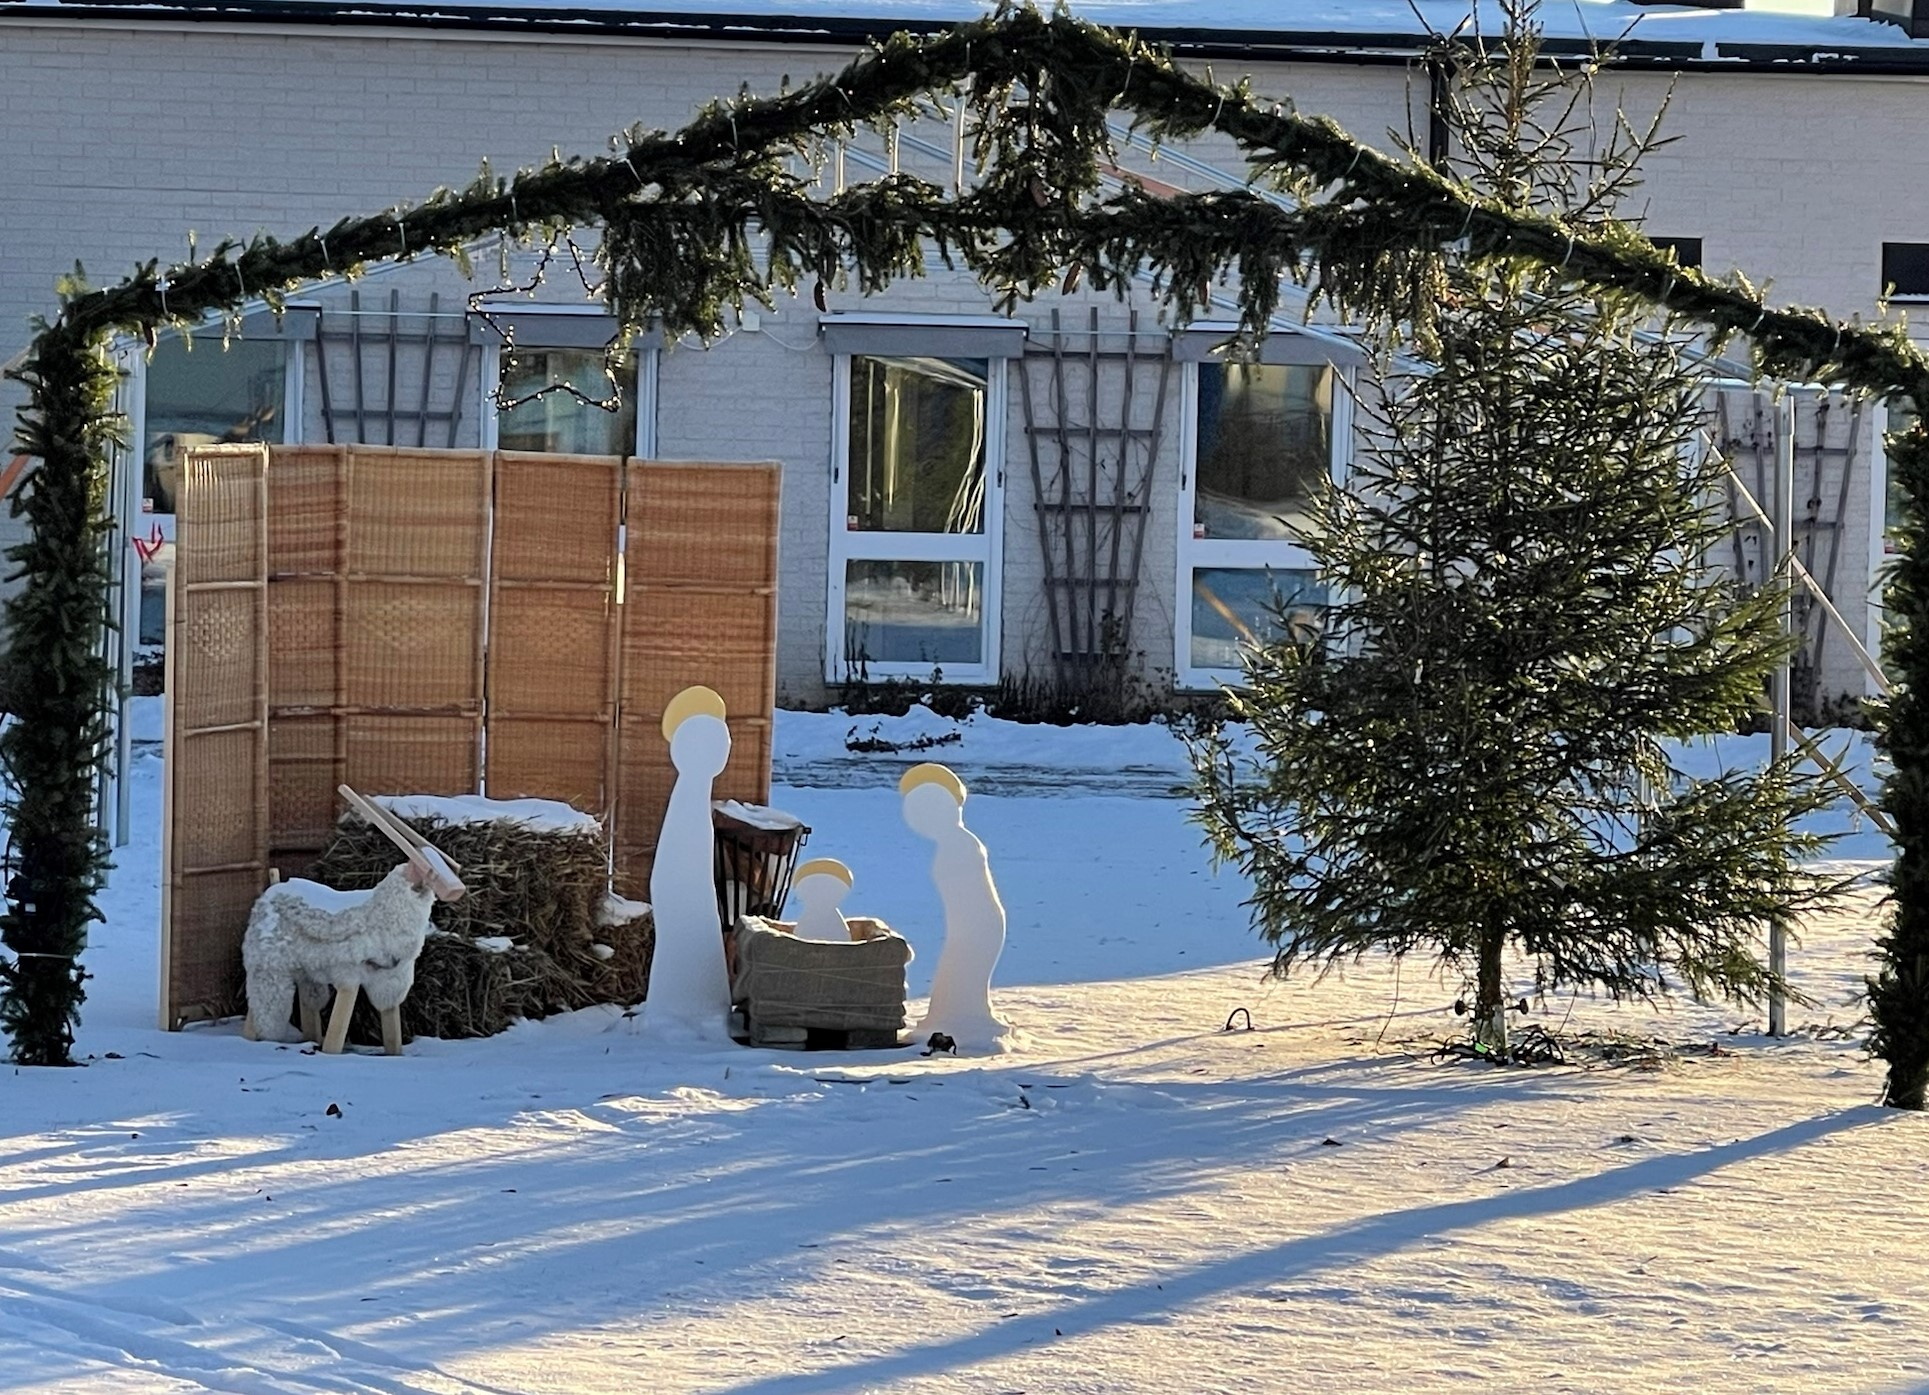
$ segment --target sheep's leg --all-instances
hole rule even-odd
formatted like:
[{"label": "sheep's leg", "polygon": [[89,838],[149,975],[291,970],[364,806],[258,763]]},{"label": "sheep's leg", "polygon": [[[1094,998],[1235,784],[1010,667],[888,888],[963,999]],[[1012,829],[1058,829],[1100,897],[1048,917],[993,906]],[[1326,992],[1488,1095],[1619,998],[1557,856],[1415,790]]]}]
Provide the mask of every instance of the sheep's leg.
[{"label": "sheep's leg", "polygon": [[249,1010],[243,1033],[252,1040],[287,1041],[289,1014],[293,1005],[294,987],[292,980],[281,973],[259,971],[249,977],[248,988]]},{"label": "sheep's leg", "polygon": [[322,1037],[321,1013],[324,997],[322,986],[316,983],[301,982],[297,986],[301,1029],[304,1040],[320,1043]]},{"label": "sheep's leg", "polygon": [[335,984],[336,996],[321,1050],[325,1054],[340,1054],[344,1049],[352,1015],[360,990],[359,982],[352,982]]},{"label": "sheep's leg", "polygon": [[399,1005],[380,1010],[384,1052],[388,1055],[400,1055],[402,1051],[402,1031]]}]

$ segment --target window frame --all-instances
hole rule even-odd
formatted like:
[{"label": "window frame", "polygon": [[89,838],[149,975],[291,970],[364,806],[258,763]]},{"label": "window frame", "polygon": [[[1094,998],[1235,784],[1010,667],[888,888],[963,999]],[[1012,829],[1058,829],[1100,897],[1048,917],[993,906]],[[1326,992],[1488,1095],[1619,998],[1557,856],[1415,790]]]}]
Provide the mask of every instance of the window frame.
[{"label": "window frame", "polygon": [[834,354],[826,600],[823,653],[825,681],[836,686],[856,677],[844,653],[848,564],[855,561],[968,562],[981,564],[983,580],[980,603],[983,638],[980,663],[966,664],[865,660],[865,679],[913,679],[960,686],[989,686],[1000,678],[1006,439],[1008,428],[1008,356],[977,354],[986,364],[984,529],[976,534],[914,533],[848,528],[851,425],[852,364],[856,357],[898,359],[904,354],[838,352]]},{"label": "window frame", "polygon": [[[1192,664],[1193,573],[1197,570],[1222,569],[1288,571],[1317,571],[1313,559],[1301,543],[1290,539],[1212,539],[1195,537],[1200,389],[1198,361],[1182,364],[1180,413],[1181,451],[1173,619],[1174,641],[1174,686],[1181,691],[1205,691],[1244,687],[1243,670],[1201,667]],[[1322,365],[1332,374],[1332,413],[1330,423],[1330,477],[1336,485],[1345,483],[1352,454],[1354,375],[1351,368],[1329,360]]]},{"label": "window frame", "polygon": [[[1885,439],[1891,427],[1889,405],[1879,398],[1870,403],[1872,442],[1870,466],[1870,499],[1868,533],[1868,584],[1864,642],[1870,654],[1881,657],[1887,583],[1885,573],[1888,563],[1896,554],[1889,551],[1888,505],[1890,474]],[[1864,695],[1875,699],[1883,695],[1872,676],[1865,675]]]},{"label": "window frame", "polygon": [[[1929,242],[1911,241],[1885,241],[1879,243],[1878,256],[1880,283],[1877,294],[1886,294],[1893,281],[1889,273],[1889,248],[1916,248],[1925,261],[1929,263]],[[1929,282],[1925,282],[1921,288],[1913,290],[1898,289],[1888,297],[1890,303],[1917,304],[1929,302]]]},{"label": "window frame", "polygon": [[[1649,239],[1658,249],[1674,251],[1678,265],[1685,269],[1702,269],[1705,257],[1705,242],[1703,236],[1695,236],[1659,234],[1649,234]],[[1692,248],[1692,257],[1688,254]]]}]

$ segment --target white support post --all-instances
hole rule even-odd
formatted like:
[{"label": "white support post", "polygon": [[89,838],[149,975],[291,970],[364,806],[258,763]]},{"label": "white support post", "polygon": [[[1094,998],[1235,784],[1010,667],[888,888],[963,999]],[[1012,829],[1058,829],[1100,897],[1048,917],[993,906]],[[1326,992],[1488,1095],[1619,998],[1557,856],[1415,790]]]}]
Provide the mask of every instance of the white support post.
[{"label": "white support post", "polygon": [[[1776,419],[1772,522],[1775,585],[1778,589],[1782,626],[1785,634],[1793,631],[1793,545],[1795,400],[1785,389],[1780,397]],[[1792,724],[1791,657],[1784,655],[1771,676],[1771,758],[1779,763],[1788,755],[1788,735]],[[1781,917],[1774,918],[1769,926],[1769,968],[1779,978],[1785,974],[1787,926]],[[1786,1033],[1786,1002],[1779,990],[1770,996],[1768,1033],[1778,1038]]]},{"label": "white support post", "polygon": [[121,448],[113,500],[117,526],[111,540],[120,581],[117,668],[118,702],[115,727],[113,841],[116,848],[127,846],[131,838],[131,786],[132,738],[129,709],[135,655],[140,639],[143,563],[131,543],[140,518],[140,503],[144,489],[146,422],[146,356],[138,347],[127,346],[118,357],[124,373],[121,384],[127,423],[126,445]]}]

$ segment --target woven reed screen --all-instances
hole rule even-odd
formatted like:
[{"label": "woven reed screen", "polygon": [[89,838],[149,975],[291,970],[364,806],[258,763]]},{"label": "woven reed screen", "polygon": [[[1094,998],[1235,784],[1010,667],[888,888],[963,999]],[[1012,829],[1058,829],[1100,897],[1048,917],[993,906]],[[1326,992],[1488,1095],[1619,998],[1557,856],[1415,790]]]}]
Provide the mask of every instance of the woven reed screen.
[{"label": "woven reed screen", "polygon": [[164,914],[164,1026],[240,1011],[240,933],[270,867],[301,876],[330,837],[344,780],[365,792],[557,798],[611,819],[618,887],[646,895],[650,858],[673,776],[659,722],[667,697],[696,682],[714,686],[728,702],[734,745],[718,798],[767,799],[774,682],[778,473],[776,466],[622,462],[614,458],[358,446],[216,447],[190,454],[183,492],[169,663],[169,902]]},{"label": "woven reed screen", "polygon": [[707,684],[724,698],[732,740],[731,759],[715,785],[716,796],[761,803],[768,798],[775,678],[777,543],[780,475],[776,465],[632,462],[627,471],[626,546],[618,736],[615,847],[618,886],[628,894],[646,896],[658,829],[674,776],[661,733],[661,714],[670,697],[693,683]]},{"label": "woven reed screen", "polygon": [[366,793],[471,794],[480,785],[485,600],[493,459],[484,452],[357,446],[349,448],[346,478],[347,527],[343,575],[345,632],[342,699],[346,783]]},{"label": "woven reed screen", "polygon": [[167,677],[170,706],[166,759],[161,987],[166,1025],[231,1015],[241,1008],[243,988],[239,948],[248,910],[266,880],[270,839],[267,766],[269,668],[267,611],[265,453],[261,447],[218,447],[196,452],[185,462],[177,514],[177,557],[169,599]]},{"label": "woven reed screen", "polygon": [[555,798],[599,815],[610,808],[617,651],[613,588],[622,504],[622,461],[609,457],[501,453],[498,459],[489,607],[487,758],[489,792],[496,798]]},{"label": "woven reed screen", "polygon": [[268,613],[269,619],[269,746],[270,862],[289,876],[301,876],[331,835],[338,799],[336,791],[345,778],[340,712],[343,681],[343,553],[349,520],[344,508],[348,455],[342,446],[275,447],[267,472]]}]

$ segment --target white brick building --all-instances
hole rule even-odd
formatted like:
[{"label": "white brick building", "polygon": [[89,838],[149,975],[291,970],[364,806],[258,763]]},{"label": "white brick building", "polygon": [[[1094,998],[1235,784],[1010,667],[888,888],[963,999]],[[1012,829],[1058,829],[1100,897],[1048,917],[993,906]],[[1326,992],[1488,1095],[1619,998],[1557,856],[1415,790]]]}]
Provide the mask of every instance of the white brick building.
[{"label": "white brick building", "polygon": [[[785,466],[780,697],[819,702],[851,668],[967,682],[1053,674],[1095,648],[1116,652],[1152,687],[1205,685],[1224,669],[1261,592],[1312,582],[1269,518],[1291,510],[1290,481],[1346,455],[1345,397],[1330,378],[1354,362],[1344,339],[1319,332],[1275,336],[1272,367],[1244,376],[1209,360],[1210,330],[1168,337],[1153,305],[1074,295],[998,323],[974,282],[942,274],[871,301],[834,293],[824,314],[805,299],[751,319],[717,345],[646,349],[614,415],[549,398],[502,419],[488,394],[502,375],[526,389],[565,374],[594,389],[606,328],[561,269],[538,294],[557,314],[516,303],[517,359],[465,305],[474,286],[439,259],[317,291],[277,329],[260,316],[230,353],[165,344],[128,389],[157,525],[165,531],[167,450],[199,435],[637,451],[669,458],[777,458]],[[313,0],[0,1],[0,359],[19,352],[58,275],[80,262],[102,283],[136,263],[259,229],[286,236],[468,181],[485,158],[499,171],[540,161],[553,149],[596,153],[629,124],[676,128],[709,98],[839,66],[867,36],[975,14],[967,0],[685,0],[659,11],[511,0],[430,8],[386,0],[345,7]],[[1669,145],[1647,164],[1645,225],[1717,271],[1739,266],[1785,301],[1872,315],[1886,278],[1929,298],[1929,41],[1882,21],[1582,0],[1547,7],[1552,49],[1620,33],[1639,15],[1603,95],[1644,113],[1673,89]],[[1093,0],[1084,14],[1125,24],[1373,141],[1427,127],[1419,25],[1401,0]],[[1853,627],[1864,627],[1883,496],[1874,418],[1836,405],[1816,450],[1813,409],[1804,413],[1801,537]],[[1120,163],[1184,188],[1238,179],[1231,153],[1205,146],[1159,163],[1124,147]],[[907,169],[947,178],[951,134],[911,128],[899,149]],[[1822,640],[1816,696],[1862,691],[1854,657]],[[1260,433],[1258,485],[1214,453]],[[1729,395],[1728,439],[1748,439],[1752,403]],[[1465,0],[1420,0],[1429,21],[1451,30]],[[881,167],[876,145],[845,157],[851,181]],[[1080,506],[1096,445],[1101,509]]]}]

